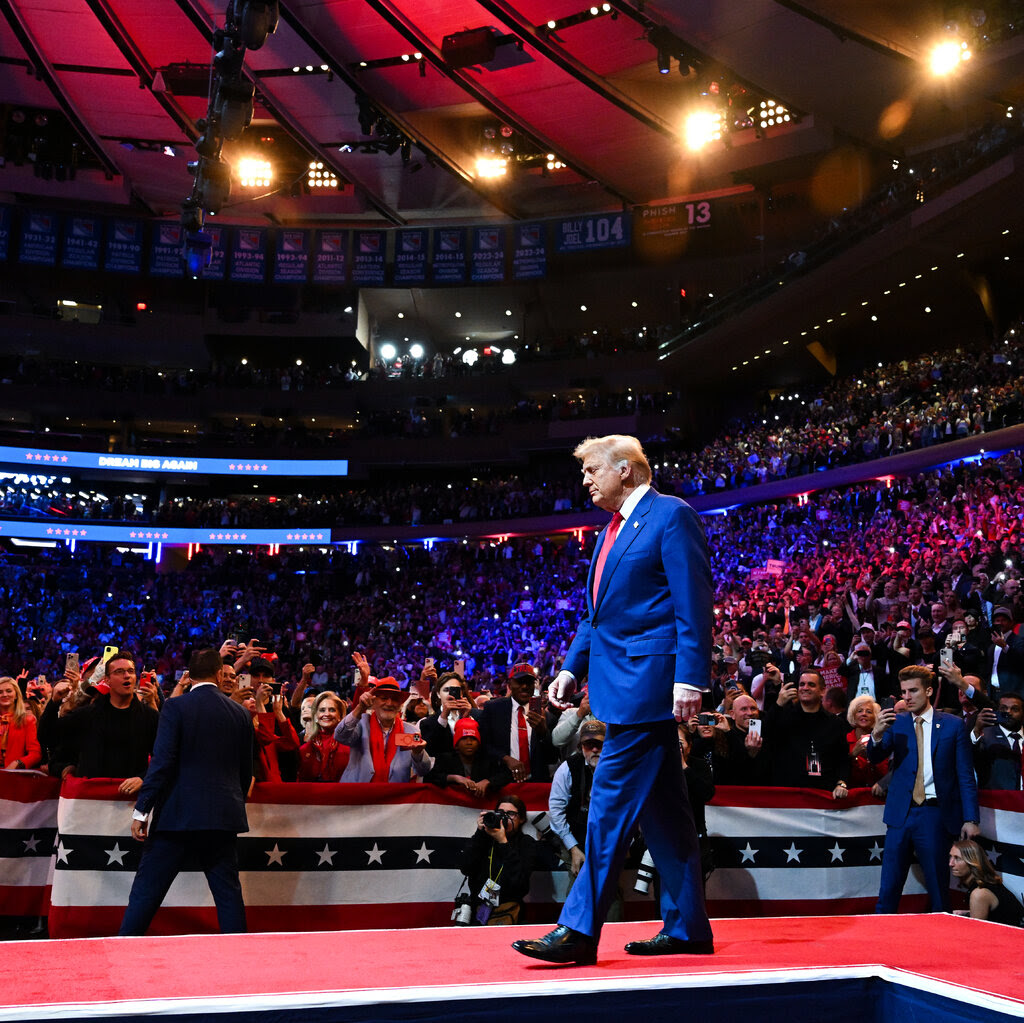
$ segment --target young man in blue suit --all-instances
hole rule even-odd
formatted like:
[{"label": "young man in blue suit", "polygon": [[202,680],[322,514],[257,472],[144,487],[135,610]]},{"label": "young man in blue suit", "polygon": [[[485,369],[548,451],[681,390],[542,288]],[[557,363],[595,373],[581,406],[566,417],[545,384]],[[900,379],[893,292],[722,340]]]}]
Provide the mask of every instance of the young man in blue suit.
[{"label": "young man in blue suit", "polygon": [[930,703],[936,675],[927,667],[911,665],[898,672],[901,695],[909,713],[897,715],[893,708],[881,711],[867,748],[868,757],[875,764],[893,756],[883,820],[887,827],[876,913],[896,913],[911,862],[911,852],[915,853],[923,871],[931,911],[949,911],[948,849],[955,838],[975,838],[979,832],[979,803],[970,742],[965,724],[959,717],[934,710]]},{"label": "young man in blue suit", "polygon": [[526,956],[559,964],[595,963],[598,941],[634,829],[639,823],[661,878],[662,931],[650,940],[629,942],[625,951],[637,955],[713,953],[712,933],[704,905],[699,844],[682,773],[676,722],[696,714],[709,684],[712,624],[712,583],[704,531],[698,515],[686,502],[653,491],[649,464],[636,437],[614,435],[586,440],[573,452],[582,463],[583,481],[595,506],[615,514],[598,539],[588,581],[587,610],[552,688],[552,700],[563,700],[578,679],[589,675],[589,700],[593,714],[609,726],[592,788],[583,866],[563,908],[558,927],[541,939],[515,941],[513,947]]},{"label": "young man in blue suit", "polygon": [[119,934],[144,935],[177,874],[184,869],[203,870],[215,901],[220,930],[224,933],[246,932],[246,923],[236,854],[237,833],[248,831],[245,802],[252,780],[253,729],[250,714],[223,694],[218,686],[223,659],[216,649],[196,651],[189,662],[190,691],[166,702],[161,713],[152,757],[138,796],[131,828],[134,839],[146,842]]}]

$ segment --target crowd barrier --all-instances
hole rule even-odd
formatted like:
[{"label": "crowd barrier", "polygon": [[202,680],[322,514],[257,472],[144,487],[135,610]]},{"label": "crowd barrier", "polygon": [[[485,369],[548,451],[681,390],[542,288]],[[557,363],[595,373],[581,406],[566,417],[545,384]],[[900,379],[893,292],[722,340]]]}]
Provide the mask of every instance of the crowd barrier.
[{"label": "crowd barrier", "polygon": [[[271,931],[434,926],[449,924],[452,903],[462,881],[457,862],[483,805],[467,796],[425,785],[324,785],[295,783],[256,785],[248,810],[251,831],[239,839],[240,871],[250,930]],[[816,790],[720,787],[706,814],[716,868],[706,887],[711,916],[841,915],[872,912],[878,887],[884,832],[882,805],[863,789],[840,802]],[[132,799],[118,795],[116,780],[69,778],[63,782],[33,773],[0,771],[0,915],[47,915],[52,937],[101,936],[117,932],[142,848],[130,836]],[[983,792],[982,836],[1010,888],[1019,895],[1024,888],[1024,793]],[[154,933],[191,933],[217,929],[213,905],[202,873],[184,872],[175,882],[153,926]],[[539,923],[554,920],[567,887],[564,869],[536,872],[529,901],[529,920]],[[527,784],[510,788],[524,799],[532,819],[547,807],[548,785]],[[657,915],[651,898],[634,893],[627,882],[626,917],[651,919]],[[922,885],[912,874],[902,909],[923,909]]]}]

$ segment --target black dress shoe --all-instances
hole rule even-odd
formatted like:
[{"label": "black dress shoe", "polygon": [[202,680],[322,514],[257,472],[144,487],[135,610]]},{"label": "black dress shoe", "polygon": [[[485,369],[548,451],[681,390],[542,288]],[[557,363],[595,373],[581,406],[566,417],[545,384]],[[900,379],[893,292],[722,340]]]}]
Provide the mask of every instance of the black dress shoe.
[{"label": "black dress shoe", "polygon": [[628,954],[646,956],[677,954],[708,955],[714,953],[713,940],[699,941],[679,939],[664,933],[659,933],[651,939],[626,943],[624,950]]},{"label": "black dress shoe", "polygon": [[551,963],[560,964],[591,965],[596,962],[596,943],[592,938],[565,926],[560,925],[540,939],[530,940],[521,939],[512,943],[513,949],[529,957]]}]

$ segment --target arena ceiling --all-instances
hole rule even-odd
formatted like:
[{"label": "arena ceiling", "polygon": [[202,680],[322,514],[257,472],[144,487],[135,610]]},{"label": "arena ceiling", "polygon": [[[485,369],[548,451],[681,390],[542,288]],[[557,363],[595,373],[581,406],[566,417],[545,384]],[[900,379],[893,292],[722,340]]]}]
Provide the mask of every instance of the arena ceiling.
[{"label": "arena ceiling", "polygon": [[[260,48],[245,51],[242,76],[255,84],[255,118],[241,139],[224,143],[223,155],[236,174],[240,157],[262,151],[274,166],[274,184],[247,194],[235,179],[225,212],[234,222],[403,224],[535,218],[727,192],[774,179],[811,178],[832,154],[854,149],[900,157],[961,136],[1024,102],[1024,36],[1018,34],[1019,1],[1003,0],[971,8],[922,0],[743,0],[613,0],[590,7],[580,0],[281,0],[279,26]],[[0,193],[24,201],[82,201],[159,216],[177,216],[193,179],[187,168],[207,105],[212,30],[226,21],[224,0],[0,0],[0,95],[5,121],[5,164],[0,171]],[[691,153],[680,140],[687,111],[702,101],[729,108],[733,126],[726,139]],[[936,82],[926,71],[927,52],[951,19],[971,38],[973,56],[955,76]],[[485,147],[512,147],[505,178],[482,179],[476,161]],[[742,120],[769,99],[788,108],[790,120],[763,129]],[[308,191],[303,183],[311,161],[336,174],[337,187]],[[33,157],[24,150],[26,137],[47,142]],[[494,56],[465,48],[481,42]],[[547,168],[550,155],[564,167]]]}]

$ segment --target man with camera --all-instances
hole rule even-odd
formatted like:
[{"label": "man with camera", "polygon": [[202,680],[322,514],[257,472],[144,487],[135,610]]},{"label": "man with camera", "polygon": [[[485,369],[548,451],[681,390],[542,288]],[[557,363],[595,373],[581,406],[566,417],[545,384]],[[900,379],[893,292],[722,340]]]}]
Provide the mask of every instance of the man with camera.
[{"label": "man with camera", "polygon": [[458,919],[459,924],[504,925],[518,922],[522,911],[522,902],[528,891],[538,852],[538,842],[521,831],[527,819],[526,805],[517,796],[508,796],[499,801],[494,810],[480,812],[477,829],[464,852],[460,867],[468,882],[468,900],[461,896],[456,902],[456,913],[468,904],[469,909],[462,912],[470,919]]},{"label": "man with camera", "polygon": [[974,747],[974,761],[980,789],[1020,791],[1022,787],[1022,740],[1024,736],[1024,701],[1019,693],[1007,692],[999,695],[997,709],[988,707],[979,711],[971,736]]},{"label": "man with camera", "polygon": [[425,751],[426,745],[413,724],[398,720],[398,714],[404,695],[394,678],[389,676],[378,680],[373,689],[364,692],[335,730],[336,741],[351,748],[349,762],[340,781],[364,783],[411,782],[414,776],[423,777],[429,772],[433,762]]}]

